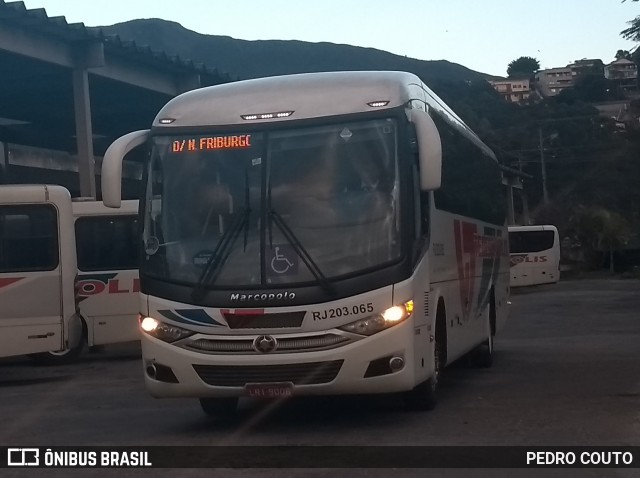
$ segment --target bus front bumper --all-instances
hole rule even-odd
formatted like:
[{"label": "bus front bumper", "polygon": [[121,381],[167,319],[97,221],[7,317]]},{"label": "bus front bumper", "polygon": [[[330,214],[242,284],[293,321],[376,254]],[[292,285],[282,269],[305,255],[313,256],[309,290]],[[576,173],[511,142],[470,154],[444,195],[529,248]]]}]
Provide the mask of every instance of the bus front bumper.
[{"label": "bus front bumper", "polygon": [[[432,364],[423,357],[430,357],[428,340],[416,342],[417,335],[411,319],[379,333],[334,349],[309,352],[260,354],[216,354],[202,353],[166,343],[143,333],[142,338],[143,372],[147,389],[154,397],[226,397],[247,396],[251,387],[277,383],[285,385],[293,395],[368,394],[407,391],[432,374]],[[419,356],[413,353],[418,342],[421,350]],[[416,372],[416,362],[421,370]],[[390,360],[395,359],[391,367]]]}]

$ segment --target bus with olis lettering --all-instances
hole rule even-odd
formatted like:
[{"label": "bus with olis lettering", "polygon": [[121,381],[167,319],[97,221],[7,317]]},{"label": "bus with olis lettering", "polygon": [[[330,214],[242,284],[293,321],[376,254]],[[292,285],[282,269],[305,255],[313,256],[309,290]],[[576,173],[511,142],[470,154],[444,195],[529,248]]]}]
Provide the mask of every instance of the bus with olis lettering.
[{"label": "bus with olis lettering", "polygon": [[72,198],[64,187],[52,185],[12,185],[0,187],[0,299],[3,306],[0,310],[0,356],[28,355],[38,363],[59,364],[73,362],[87,347],[139,340],[137,317],[139,306],[138,257],[139,251],[138,200],[124,200],[118,209],[109,208],[94,199]]},{"label": "bus with olis lettering", "polygon": [[76,348],[81,341],[82,325],[76,309],[74,297],[74,283],[77,271],[71,195],[66,188],[56,185],[1,185],[0,190],[0,357],[7,357],[31,354],[46,354],[50,351]]},{"label": "bus with olis lettering", "polygon": [[321,72],[317,73],[263,78],[218,85],[187,92],[166,103],[148,130],[132,132],[116,140],[105,153],[102,169],[103,202],[112,208],[120,205],[121,174],[124,157],[137,148],[147,148],[141,203],[142,249],[140,268],[142,350],[145,384],[154,397],[196,397],[207,415],[231,414],[241,397],[280,398],[300,395],[401,393],[410,409],[430,409],[435,407],[439,378],[446,365],[471,352],[480,366],[492,365],[494,336],[506,321],[509,290],[508,239],[501,171],[493,153],[461,119],[416,76],[407,72]]},{"label": "bus with olis lettering", "polygon": [[510,282],[512,287],[518,287],[557,283],[560,277],[559,265],[560,261],[560,244],[558,230],[554,225],[532,225],[530,226],[508,226],[509,233],[511,276]]},{"label": "bus with olis lettering", "polygon": [[55,364],[68,363],[77,359],[87,348],[139,340],[140,336],[137,318],[139,307],[139,288],[138,269],[139,249],[138,200],[123,200],[119,209],[107,208],[102,202],[89,198],[74,198],[72,202],[73,228],[71,232],[75,234],[77,273],[74,290],[78,311],[82,324],[82,340],[75,346],[32,356],[38,363]]}]

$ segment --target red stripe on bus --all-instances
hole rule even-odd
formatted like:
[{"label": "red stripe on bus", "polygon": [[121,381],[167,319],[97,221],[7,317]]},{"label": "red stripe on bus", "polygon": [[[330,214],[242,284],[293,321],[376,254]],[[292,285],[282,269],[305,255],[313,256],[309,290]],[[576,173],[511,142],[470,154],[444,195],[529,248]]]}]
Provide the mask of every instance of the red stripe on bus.
[{"label": "red stripe on bus", "polygon": [[264,309],[237,309],[233,310],[225,309],[221,309],[221,314],[226,315],[264,315]]},{"label": "red stripe on bus", "polygon": [[264,309],[248,309],[240,310],[236,309],[236,313],[238,314],[247,315],[264,315]]},{"label": "red stripe on bus", "polygon": [[24,279],[24,277],[20,277],[18,278],[6,278],[4,279],[0,278],[0,288],[10,285],[23,279]]}]

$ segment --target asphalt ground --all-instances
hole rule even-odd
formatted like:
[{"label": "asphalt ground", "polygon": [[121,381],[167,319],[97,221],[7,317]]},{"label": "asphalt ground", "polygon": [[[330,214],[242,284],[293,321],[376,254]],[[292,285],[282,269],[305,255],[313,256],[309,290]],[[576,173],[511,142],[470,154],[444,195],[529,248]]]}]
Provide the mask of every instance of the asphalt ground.
[{"label": "asphalt ground", "polygon": [[[476,368],[464,360],[449,367],[443,377],[439,405],[432,412],[407,412],[395,396],[297,398],[281,403],[242,402],[237,419],[226,423],[205,418],[196,399],[153,399],[144,388],[139,344],[132,343],[108,347],[102,352],[86,354],[77,364],[51,367],[36,366],[23,357],[0,360],[0,444],[7,446],[46,446],[259,445],[345,445],[345,454],[357,452],[357,446],[369,445],[479,446],[484,445],[554,446],[640,446],[640,280],[580,280],[513,291],[510,318],[497,338],[494,365],[489,369]],[[640,476],[640,469],[601,469],[389,469],[264,468],[258,469],[144,469],[78,469],[0,470],[0,476],[169,476],[176,477],[207,476],[242,477],[323,476],[462,476],[522,477],[535,476],[618,477]]]}]

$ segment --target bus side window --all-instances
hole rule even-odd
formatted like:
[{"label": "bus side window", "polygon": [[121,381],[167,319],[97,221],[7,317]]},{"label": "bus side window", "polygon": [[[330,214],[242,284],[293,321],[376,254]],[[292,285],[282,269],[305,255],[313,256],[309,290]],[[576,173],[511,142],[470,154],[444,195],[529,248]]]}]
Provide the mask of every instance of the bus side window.
[{"label": "bus side window", "polygon": [[85,216],[78,219],[75,223],[78,267],[82,271],[130,270],[138,268],[137,216]]},{"label": "bus side window", "polygon": [[0,207],[0,272],[39,271],[54,270],[59,263],[58,252],[57,218],[54,207],[47,205],[17,205]]}]

